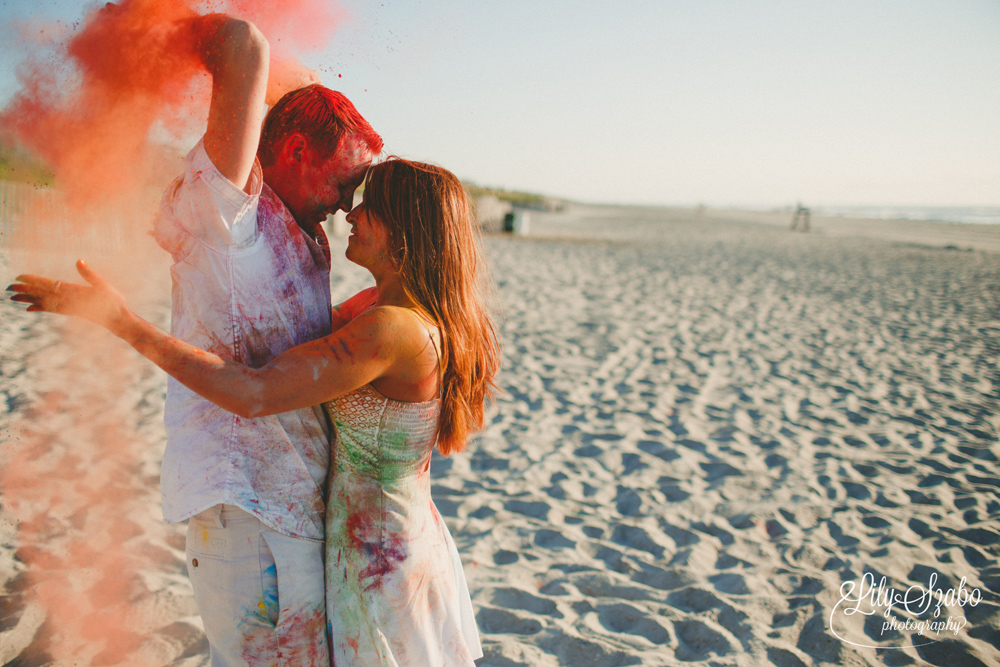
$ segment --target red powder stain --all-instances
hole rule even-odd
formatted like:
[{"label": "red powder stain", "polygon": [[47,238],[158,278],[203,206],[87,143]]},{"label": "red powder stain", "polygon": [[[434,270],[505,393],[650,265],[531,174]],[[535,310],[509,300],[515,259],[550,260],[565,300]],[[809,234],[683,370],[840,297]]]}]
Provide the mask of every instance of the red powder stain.
[{"label": "red powder stain", "polygon": [[384,534],[378,530],[372,530],[376,522],[363,511],[349,513],[345,525],[346,531],[351,547],[358,551],[364,566],[359,573],[359,580],[374,578],[366,587],[366,591],[381,587],[383,577],[394,571],[398,563],[402,562],[407,556],[404,540],[398,535],[390,533]]},{"label": "red powder stain", "polygon": [[306,610],[288,614],[284,609],[275,627],[271,627],[261,617],[245,625],[243,658],[250,667],[271,667],[276,664],[290,665],[316,666],[329,664],[329,649],[326,641],[326,618],[323,610]]}]

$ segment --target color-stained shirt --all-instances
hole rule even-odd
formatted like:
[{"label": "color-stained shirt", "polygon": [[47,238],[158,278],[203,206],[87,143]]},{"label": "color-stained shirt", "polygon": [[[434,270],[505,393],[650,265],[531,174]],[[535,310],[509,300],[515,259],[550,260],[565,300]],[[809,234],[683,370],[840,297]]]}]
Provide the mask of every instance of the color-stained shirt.
[{"label": "color-stained shirt", "polygon": [[[330,255],[321,227],[318,242],[304,233],[279,198],[263,182],[260,166],[255,161],[248,194],[224,177],[211,162],[201,141],[186,157],[185,172],[165,191],[152,233],[160,246],[172,254],[172,335],[228,360],[259,368],[285,350],[331,333]],[[161,470],[161,489],[165,522],[178,522],[220,503],[239,506],[283,534],[314,539],[323,539],[325,482],[329,464],[329,440],[321,410],[308,408],[255,419],[241,418],[202,398],[171,378],[168,382],[165,415],[167,442]]]}]

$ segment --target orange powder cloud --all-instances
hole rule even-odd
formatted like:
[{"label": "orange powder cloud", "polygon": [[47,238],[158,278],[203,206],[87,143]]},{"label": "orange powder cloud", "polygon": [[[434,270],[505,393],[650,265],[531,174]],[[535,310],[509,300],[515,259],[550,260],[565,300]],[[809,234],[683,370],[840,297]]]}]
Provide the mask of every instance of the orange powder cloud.
[{"label": "orange powder cloud", "polygon": [[341,14],[332,3],[315,0],[286,0],[278,3],[261,0],[229,0],[206,5],[174,0],[127,0],[89,13],[79,31],[71,32],[56,49],[55,59],[31,57],[19,68],[20,90],[0,116],[0,130],[16,139],[48,163],[72,204],[94,205],[164,179],[162,139],[181,136],[204,125],[210,89],[208,79],[195,52],[194,40],[185,22],[197,9],[223,12],[253,20],[268,38],[278,67],[300,54],[321,48],[329,42]]},{"label": "orange powder cloud", "polygon": [[[45,273],[64,279],[79,280],[72,271],[74,258],[85,257],[133,298],[138,292],[146,303],[158,303],[161,324],[169,281],[167,257],[146,234],[160,192],[181,170],[180,156],[191,146],[177,146],[180,137],[192,143],[205,126],[211,83],[182,24],[194,13],[223,12],[252,20],[270,40],[273,70],[287,72],[297,66],[295,57],[327,45],[342,14],[329,0],[229,0],[205,4],[175,0],[125,0],[115,7],[94,10],[75,26],[51,26],[19,69],[20,90],[0,115],[0,137],[12,138],[43,160],[55,173],[55,191],[20,187],[25,199],[2,239],[15,272]],[[49,656],[59,664],[162,664],[149,657],[149,634],[158,628],[155,598],[142,595],[148,570],[183,568],[163,545],[167,527],[136,524],[131,517],[154,523],[145,508],[154,507],[159,494],[151,475],[150,438],[124,413],[106,408],[135,393],[138,376],[149,390],[151,368],[104,333],[82,335],[76,325],[66,324],[67,340],[28,353],[43,386],[5,447],[0,483],[4,509],[18,522],[18,558],[24,562],[34,601],[45,609]],[[16,340],[30,340],[29,325],[8,322],[6,326],[24,326]],[[53,354],[69,362],[50,363]],[[147,402],[141,391],[136,402]]]}]

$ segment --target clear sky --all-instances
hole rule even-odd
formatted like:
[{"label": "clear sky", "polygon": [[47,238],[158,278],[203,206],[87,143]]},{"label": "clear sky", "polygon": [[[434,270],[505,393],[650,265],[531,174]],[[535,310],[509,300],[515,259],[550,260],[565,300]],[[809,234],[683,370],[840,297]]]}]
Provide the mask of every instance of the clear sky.
[{"label": "clear sky", "polygon": [[[388,152],[435,162],[476,183],[544,193],[589,202],[779,206],[801,201],[814,205],[1000,205],[1000,3],[996,0],[815,0],[628,0],[618,3],[559,0],[508,0],[501,2],[442,0],[365,2],[344,0],[349,16],[339,24],[330,48],[305,60],[321,71],[327,84],[346,93],[385,138]],[[93,4],[68,0],[0,0],[3,22],[30,15],[75,21]],[[16,85],[13,72],[20,55],[13,40],[5,39],[0,64],[0,102],[8,99]]]}]

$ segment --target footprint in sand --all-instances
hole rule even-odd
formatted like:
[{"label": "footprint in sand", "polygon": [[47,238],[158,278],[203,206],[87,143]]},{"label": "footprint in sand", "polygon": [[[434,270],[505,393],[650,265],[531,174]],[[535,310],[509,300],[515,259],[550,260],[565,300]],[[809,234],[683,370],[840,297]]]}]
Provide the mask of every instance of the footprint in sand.
[{"label": "footprint in sand", "polygon": [[626,516],[641,516],[644,514],[642,510],[642,497],[633,489],[628,487],[620,486],[617,489],[617,495],[615,499],[616,507],[619,514]]},{"label": "footprint in sand", "polygon": [[675,651],[675,656],[679,659],[685,661],[700,661],[708,659],[710,655],[724,656],[732,651],[732,646],[724,636],[700,621],[682,621],[674,624],[674,630],[678,639],[678,647]]},{"label": "footprint in sand", "polygon": [[492,592],[492,602],[501,608],[521,610],[548,617],[562,618],[563,614],[559,611],[554,601],[536,596],[529,592],[513,588],[498,588]]},{"label": "footprint in sand", "polygon": [[524,515],[542,521],[546,521],[551,508],[548,502],[540,501],[528,501],[513,499],[508,501],[504,504],[504,508],[509,511]]},{"label": "footprint in sand", "polygon": [[535,618],[523,618],[507,610],[482,606],[476,617],[479,630],[487,634],[502,634],[506,633],[524,635],[536,634],[542,630],[542,624]]},{"label": "footprint in sand", "polygon": [[666,462],[670,462],[681,458],[679,454],[672,448],[668,447],[661,442],[652,440],[640,440],[636,446],[642,451],[646,453],[659,458]]},{"label": "footprint in sand", "polygon": [[633,572],[631,577],[633,581],[662,591],[676,590],[695,583],[695,578],[689,573],[681,569],[666,569],[645,563],[638,562],[638,570]]},{"label": "footprint in sand", "polygon": [[658,558],[662,557],[666,550],[664,546],[656,542],[642,527],[619,524],[614,527],[611,535],[610,540],[615,543],[620,545],[647,552]]},{"label": "footprint in sand", "polygon": [[773,647],[767,648],[767,658],[774,667],[807,667],[807,664],[800,659],[797,655],[790,651],[784,649]]},{"label": "footprint in sand", "polygon": [[659,489],[664,495],[668,501],[676,503],[681,502],[689,498],[692,495],[680,488],[680,480],[673,477],[665,476],[661,476],[657,482]]},{"label": "footprint in sand", "polygon": [[495,564],[500,565],[508,565],[517,562],[519,558],[518,554],[516,552],[500,549],[494,553],[493,558]]},{"label": "footprint in sand", "polygon": [[732,595],[749,595],[750,591],[743,576],[733,573],[727,573],[710,576],[708,581],[720,592]]},{"label": "footprint in sand", "polygon": [[576,542],[567,538],[560,533],[556,531],[548,529],[540,529],[535,535],[534,543],[538,546],[547,549],[571,549],[576,546]]},{"label": "footprint in sand", "polygon": [[597,608],[598,618],[602,626],[611,632],[635,635],[643,637],[651,643],[659,645],[669,642],[671,638],[669,631],[661,624],[643,612],[627,604],[621,603],[610,605],[602,605]]}]

